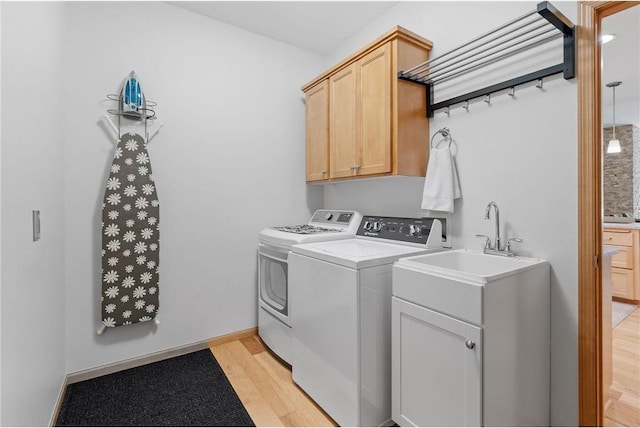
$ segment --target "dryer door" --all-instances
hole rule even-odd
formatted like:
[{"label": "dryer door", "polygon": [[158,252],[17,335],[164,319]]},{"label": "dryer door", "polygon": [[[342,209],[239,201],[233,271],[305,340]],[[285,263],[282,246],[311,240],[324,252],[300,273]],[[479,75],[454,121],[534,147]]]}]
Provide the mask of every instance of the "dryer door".
[{"label": "dryer door", "polygon": [[288,249],[269,246],[264,244],[260,244],[259,249],[259,297],[263,307],[266,307],[269,311],[288,324],[287,318],[288,316]]}]

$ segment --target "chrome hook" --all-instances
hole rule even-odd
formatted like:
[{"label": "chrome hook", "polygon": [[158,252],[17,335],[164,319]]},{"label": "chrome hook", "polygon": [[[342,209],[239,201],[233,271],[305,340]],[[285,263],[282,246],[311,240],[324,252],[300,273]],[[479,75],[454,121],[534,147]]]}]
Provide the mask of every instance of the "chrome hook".
[{"label": "chrome hook", "polygon": [[485,97],[484,102],[488,104],[492,103],[491,102],[491,94],[486,94]]},{"label": "chrome hook", "polygon": [[538,79],[538,84],[537,82],[536,86],[538,89],[543,89],[543,79],[541,78],[542,79]]},{"label": "chrome hook", "polygon": [[447,106],[445,110],[445,112],[449,118],[450,116],[450,106]]},{"label": "chrome hook", "polygon": [[468,101],[464,101],[463,106],[463,107],[468,113],[469,107],[469,101],[467,100]]},{"label": "chrome hook", "polygon": [[508,94],[509,96],[514,97],[515,95],[515,87],[511,87]]}]

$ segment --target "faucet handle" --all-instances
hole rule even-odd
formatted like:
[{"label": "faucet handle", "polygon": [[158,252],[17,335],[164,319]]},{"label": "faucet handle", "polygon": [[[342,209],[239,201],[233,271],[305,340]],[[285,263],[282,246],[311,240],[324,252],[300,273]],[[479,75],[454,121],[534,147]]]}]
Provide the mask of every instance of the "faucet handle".
[{"label": "faucet handle", "polygon": [[523,239],[519,238],[511,238],[507,240],[507,244],[506,249],[507,252],[511,251],[511,244],[512,240],[514,242],[520,243],[524,242]]},{"label": "faucet handle", "polygon": [[490,238],[486,235],[478,234],[474,235],[479,238],[485,238],[484,249],[489,249],[490,247]]}]

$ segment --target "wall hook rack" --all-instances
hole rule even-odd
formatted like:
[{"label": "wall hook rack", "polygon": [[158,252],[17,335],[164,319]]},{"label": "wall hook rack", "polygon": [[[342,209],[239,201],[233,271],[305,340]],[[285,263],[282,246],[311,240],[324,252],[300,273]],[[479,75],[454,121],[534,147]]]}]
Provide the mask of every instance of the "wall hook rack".
[{"label": "wall hook rack", "polygon": [[[546,0],[537,4],[537,8],[454,49],[404,71],[398,72],[398,78],[425,86],[427,97],[427,116],[433,118],[435,111],[461,103],[467,111],[469,101],[509,89],[510,95],[515,93],[515,87],[534,81],[538,82],[536,86],[541,90],[543,78],[562,73],[565,80],[575,78],[575,25]],[[563,59],[561,63],[548,67],[442,101],[434,104],[434,88],[439,84],[482,69],[490,65],[498,63],[512,56],[546,44],[562,37]]]}]

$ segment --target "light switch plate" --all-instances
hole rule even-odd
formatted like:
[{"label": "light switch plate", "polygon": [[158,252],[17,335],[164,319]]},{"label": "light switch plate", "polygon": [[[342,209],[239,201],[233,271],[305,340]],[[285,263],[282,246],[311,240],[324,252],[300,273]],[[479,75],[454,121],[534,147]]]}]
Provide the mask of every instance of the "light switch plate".
[{"label": "light switch plate", "polygon": [[32,214],[33,228],[33,240],[34,242],[39,240],[41,236],[40,231],[40,211],[38,210],[33,210]]}]

